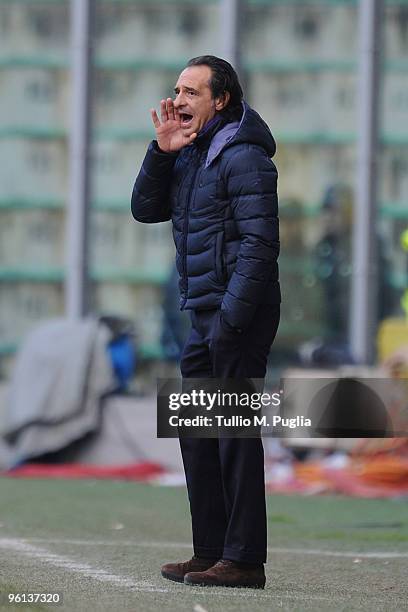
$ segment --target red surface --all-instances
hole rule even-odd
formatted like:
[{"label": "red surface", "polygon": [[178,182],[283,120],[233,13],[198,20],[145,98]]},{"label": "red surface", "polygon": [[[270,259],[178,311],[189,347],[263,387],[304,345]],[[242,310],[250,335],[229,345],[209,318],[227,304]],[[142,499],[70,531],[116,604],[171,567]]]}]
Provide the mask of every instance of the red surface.
[{"label": "red surface", "polygon": [[147,481],[152,478],[166,472],[166,471],[160,464],[149,462],[143,462],[141,463],[113,466],[107,466],[76,464],[27,464],[17,468],[2,473],[2,476],[28,478],[59,478],[76,479],[85,478],[108,479],[117,479],[141,481]]}]

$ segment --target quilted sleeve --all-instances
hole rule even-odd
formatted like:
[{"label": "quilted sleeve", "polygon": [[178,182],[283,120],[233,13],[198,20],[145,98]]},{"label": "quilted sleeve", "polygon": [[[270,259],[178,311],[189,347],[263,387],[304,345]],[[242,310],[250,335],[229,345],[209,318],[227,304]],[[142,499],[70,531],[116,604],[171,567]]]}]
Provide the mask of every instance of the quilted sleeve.
[{"label": "quilted sleeve", "polygon": [[262,148],[248,144],[238,150],[228,162],[226,171],[228,195],[231,205],[235,222],[240,236],[240,245],[235,269],[228,284],[221,307],[224,319],[233,327],[244,329],[248,326],[258,305],[263,301],[266,284],[274,281],[278,284],[279,227],[278,212],[277,180],[278,176],[275,165]]},{"label": "quilted sleeve", "polygon": [[170,220],[171,216],[169,198],[170,185],[173,169],[178,153],[164,153],[158,147],[156,141],[152,141],[148,148],[147,152],[134,185],[131,200],[131,211],[134,218],[138,221],[145,223],[156,223]]}]

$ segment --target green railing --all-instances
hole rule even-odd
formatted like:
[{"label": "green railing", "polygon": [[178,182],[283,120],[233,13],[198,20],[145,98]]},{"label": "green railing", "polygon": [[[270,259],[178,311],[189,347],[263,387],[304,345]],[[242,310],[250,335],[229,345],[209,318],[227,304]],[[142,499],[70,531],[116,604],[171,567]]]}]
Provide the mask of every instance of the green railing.
[{"label": "green railing", "polygon": [[[329,60],[318,59],[280,60],[273,59],[251,60],[244,62],[244,68],[251,73],[291,73],[342,72],[355,72],[357,68],[357,62],[352,60],[343,60],[339,59]],[[178,71],[184,68],[189,58],[187,56],[183,58],[168,59],[154,58],[120,59],[113,59],[95,58],[94,67],[99,70],[128,72],[151,71]],[[15,69],[19,68],[32,69],[45,68],[43,69],[65,70],[69,69],[69,60],[64,57],[13,55],[0,58],[0,69]],[[394,59],[383,62],[385,71],[404,73],[408,72],[408,61],[404,59]]]},{"label": "green railing", "polygon": [[[356,135],[352,133],[331,133],[318,131],[309,133],[293,132],[283,132],[275,131],[274,135],[278,144],[291,145],[350,145],[356,143]],[[28,139],[51,140],[66,140],[68,136],[68,131],[59,127],[17,126],[0,127],[0,139]],[[94,129],[93,136],[94,140],[101,141],[134,142],[147,142],[155,136],[153,130],[145,129],[134,129],[123,127]],[[408,146],[408,134],[385,133],[380,138],[381,144],[388,146]]]},{"label": "green railing", "polygon": [[[116,283],[122,283],[138,285],[151,284],[161,285],[168,279],[168,270],[164,269],[159,270],[155,269],[150,270],[146,269],[137,270],[137,269],[126,270],[110,269],[92,269],[90,275],[93,282]],[[62,283],[64,279],[64,270],[61,268],[31,268],[27,267],[0,267],[0,282],[7,283],[21,282],[40,283]]]},{"label": "green railing", "polygon": [[[219,0],[97,0],[96,4],[114,4],[137,5],[145,5],[149,7],[153,4],[164,5],[207,5],[218,4]],[[70,0],[0,0],[0,5],[19,4],[36,6],[37,5],[68,5]],[[250,0],[251,3],[254,0]],[[272,3],[276,1],[272,0]]]},{"label": "green railing", "polygon": [[[308,5],[325,6],[348,5],[353,6],[357,5],[358,0],[246,0],[249,6],[271,6],[287,4],[300,5]],[[219,0],[98,0],[99,4],[145,5],[150,6],[153,4],[164,5],[208,5],[219,4]],[[68,4],[69,0],[0,0],[0,6],[8,4],[43,5],[59,5]],[[391,6],[407,6],[408,0],[385,0],[385,4]]]},{"label": "green railing", "polygon": [[[61,199],[55,199],[51,197],[41,197],[27,198],[6,198],[0,199],[0,211],[25,210],[53,210],[60,211],[64,210],[66,206],[66,202]],[[321,203],[304,202],[295,213],[285,210],[285,199],[281,197],[281,203],[280,216],[282,220],[293,218],[313,218],[318,217],[322,211]],[[130,195],[128,199],[98,200],[91,202],[91,209],[95,212],[113,212],[130,216]],[[381,202],[379,206],[379,214],[381,218],[392,219],[408,219],[408,201],[403,201],[399,202]]]},{"label": "green railing", "polygon": [[[91,270],[90,276],[92,281],[97,282],[137,285],[152,284],[159,286],[163,285],[168,278],[168,269],[152,270],[131,270],[109,269]],[[31,269],[27,267],[1,267],[0,272],[0,283],[19,283],[23,282],[38,283],[62,283],[64,279],[64,272],[63,268],[53,269]],[[315,268],[312,262],[302,257],[286,255],[280,255],[280,269],[283,274],[296,274],[303,276],[314,273]],[[391,273],[391,285],[397,289],[404,289],[408,287],[408,273]]]}]

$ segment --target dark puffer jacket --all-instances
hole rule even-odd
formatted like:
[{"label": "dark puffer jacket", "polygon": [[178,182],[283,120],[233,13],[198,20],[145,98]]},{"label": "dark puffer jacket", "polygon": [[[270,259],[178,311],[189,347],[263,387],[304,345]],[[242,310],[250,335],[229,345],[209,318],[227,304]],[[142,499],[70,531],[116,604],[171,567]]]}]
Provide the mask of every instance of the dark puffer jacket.
[{"label": "dark puffer jacket", "polygon": [[268,127],[256,112],[244,102],[241,122],[218,124],[198,136],[194,142],[175,153],[162,153],[154,140],[150,145],[134,186],[131,205],[133,217],[140,222],[149,223],[163,222],[172,219],[177,254],[176,261],[180,277],[181,309],[198,309],[221,308],[225,320],[233,327],[244,329],[249,325],[258,304],[275,304],[281,301],[278,275],[279,233],[277,187],[277,170],[271,159],[277,147]]}]

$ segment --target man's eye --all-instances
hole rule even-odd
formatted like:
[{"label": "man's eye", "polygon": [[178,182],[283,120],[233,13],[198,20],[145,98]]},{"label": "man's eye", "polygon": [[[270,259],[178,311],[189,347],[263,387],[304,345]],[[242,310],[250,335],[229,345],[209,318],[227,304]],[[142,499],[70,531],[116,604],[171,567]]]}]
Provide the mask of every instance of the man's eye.
[{"label": "man's eye", "polygon": [[191,91],[187,93],[190,95],[193,96],[197,95],[196,94],[196,93]]}]

